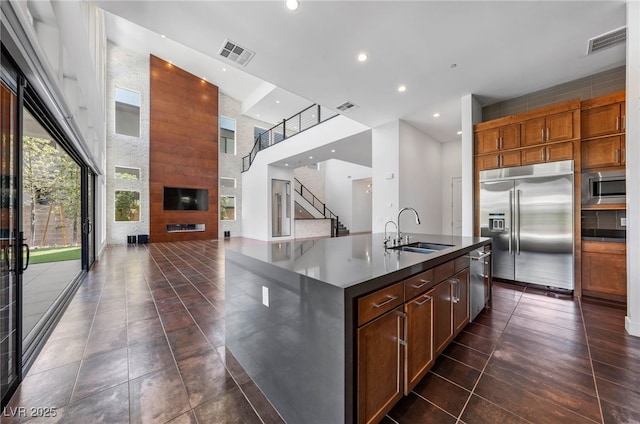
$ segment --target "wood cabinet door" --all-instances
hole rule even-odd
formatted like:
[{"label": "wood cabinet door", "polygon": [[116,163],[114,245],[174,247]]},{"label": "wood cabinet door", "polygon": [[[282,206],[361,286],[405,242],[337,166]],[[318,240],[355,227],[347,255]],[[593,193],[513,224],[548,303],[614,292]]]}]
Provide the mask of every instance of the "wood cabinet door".
[{"label": "wood cabinet door", "polygon": [[511,149],[520,147],[520,137],[521,135],[520,124],[515,124],[500,128],[500,149]]},{"label": "wood cabinet door", "polygon": [[475,134],[476,142],[476,154],[480,154],[493,152],[499,150],[500,128],[494,128],[488,130],[480,131]]},{"label": "wood cabinet door", "polygon": [[499,156],[501,155],[496,154],[487,155],[477,156],[475,160],[476,166],[476,171],[478,172],[483,170],[499,168]]},{"label": "wood cabinet door", "polygon": [[432,294],[434,313],[433,338],[434,352],[436,357],[440,353],[453,338],[452,313],[452,293],[451,284],[447,279],[434,287]]},{"label": "wood cabinet door", "polygon": [[546,153],[545,158],[546,162],[552,162],[573,159],[573,142],[567,142],[563,143],[558,143],[552,144],[546,147]]},{"label": "wood cabinet door", "polygon": [[573,116],[572,112],[565,112],[547,116],[545,120],[546,127],[545,132],[545,142],[552,142],[573,139]]},{"label": "wood cabinet door", "polygon": [[621,165],[626,165],[626,137],[624,134],[622,137],[621,135],[620,147],[621,153],[620,157],[620,161]]},{"label": "wood cabinet door", "polygon": [[583,242],[582,265],[582,286],[584,290],[606,294],[626,297],[627,291],[626,264],[626,243]]},{"label": "wood cabinet door", "polygon": [[469,279],[470,277],[469,270],[468,268],[461,271],[451,278],[456,282],[452,288],[453,292],[452,300],[453,302],[453,320],[454,336],[460,332],[466,325],[469,321],[470,316],[469,293]]},{"label": "wood cabinet door", "polygon": [[612,137],[608,137],[581,141],[581,159],[582,169],[616,166],[620,164],[621,157],[623,157],[621,146],[621,136],[614,136]]},{"label": "wood cabinet door", "polygon": [[419,382],[432,366],[434,362],[433,337],[433,290],[424,294],[405,304],[406,322],[405,368],[405,381],[404,394],[408,395],[415,385]]},{"label": "wood cabinet door", "polygon": [[541,117],[536,119],[527,120],[521,124],[521,142],[522,146],[530,146],[540,144],[545,142],[546,127],[545,118]]},{"label": "wood cabinet door", "polygon": [[512,151],[508,152],[501,153],[500,167],[506,167],[521,166],[521,151]]},{"label": "wood cabinet door", "polygon": [[358,415],[357,422],[361,424],[378,423],[384,416],[403,395],[404,359],[401,342],[404,337],[404,306],[400,306],[358,329],[357,334],[357,355],[358,359],[357,368],[357,405]]},{"label": "wood cabinet door", "polygon": [[545,162],[546,146],[541,146],[539,147],[535,147],[522,150],[522,165],[529,165],[534,164],[541,163]]},{"label": "wood cabinet door", "polygon": [[584,139],[611,134],[615,134],[619,132],[624,124],[622,114],[622,103],[616,103],[581,111],[581,138]]}]

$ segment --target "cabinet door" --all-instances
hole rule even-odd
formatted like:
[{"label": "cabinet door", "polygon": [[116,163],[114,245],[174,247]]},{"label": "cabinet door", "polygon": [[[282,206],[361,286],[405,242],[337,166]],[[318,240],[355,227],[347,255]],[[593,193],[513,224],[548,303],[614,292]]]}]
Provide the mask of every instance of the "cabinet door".
[{"label": "cabinet door", "polygon": [[402,342],[404,335],[404,320],[403,305],[365,325],[357,330],[357,381],[358,423],[378,423],[384,416],[403,395],[403,361]]},{"label": "cabinet door", "polygon": [[492,154],[488,155],[477,156],[475,159],[476,168],[476,172],[488,169],[495,169],[499,167],[499,163],[500,159],[498,154]]},{"label": "cabinet door", "polygon": [[522,150],[522,165],[529,165],[534,164],[541,163],[545,162],[546,146],[541,146],[539,147],[530,148]]},{"label": "cabinet door", "polygon": [[615,166],[620,165],[621,156],[623,156],[621,146],[621,136],[614,136],[612,137],[608,137],[581,141],[581,157],[582,169]]},{"label": "cabinet door", "polygon": [[422,378],[426,374],[433,364],[434,360],[433,343],[433,290],[432,290],[405,304],[406,320],[405,370],[405,383],[404,394],[408,395],[413,388]]},{"label": "cabinet door", "polygon": [[521,144],[524,146],[530,146],[538,144],[544,143],[545,139],[546,129],[545,117],[534,119],[526,121],[521,124]]},{"label": "cabinet door", "polygon": [[626,136],[622,135],[624,136],[621,136],[620,149],[621,152],[620,157],[620,164],[622,165],[626,165]]},{"label": "cabinet door", "polygon": [[581,111],[581,138],[583,139],[611,134],[615,134],[619,132],[624,124],[622,114],[622,103],[616,103]]},{"label": "cabinet door", "polygon": [[521,166],[521,151],[513,151],[511,152],[507,152],[501,153],[500,167],[506,167]]},{"label": "cabinet door", "polygon": [[626,263],[626,243],[583,242],[582,265],[582,284],[583,290],[619,296],[626,296],[627,292]]},{"label": "cabinet door", "polygon": [[573,116],[572,112],[565,112],[552,115],[545,118],[546,129],[545,130],[545,142],[552,142],[573,139]]},{"label": "cabinet door", "polygon": [[516,148],[520,147],[520,124],[515,124],[500,128],[500,149],[509,149]]},{"label": "cabinet door", "polygon": [[500,128],[494,128],[488,130],[480,131],[475,134],[476,142],[476,154],[480,154],[493,152],[499,150],[500,132]]},{"label": "cabinet door", "polygon": [[453,321],[454,335],[459,333],[469,321],[470,316],[469,297],[469,268],[461,271],[452,277],[454,284],[452,288],[453,316]]},{"label": "cabinet door", "polygon": [[568,160],[573,159],[573,142],[567,142],[561,143],[552,144],[546,147],[546,153],[545,158],[546,162],[552,162],[557,161]]},{"label": "cabinet door", "polygon": [[443,351],[446,346],[453,338],[452,313],[452,286],[448,279],[434,287],[432,294],[434,313],[433,340],[435,357]]}]

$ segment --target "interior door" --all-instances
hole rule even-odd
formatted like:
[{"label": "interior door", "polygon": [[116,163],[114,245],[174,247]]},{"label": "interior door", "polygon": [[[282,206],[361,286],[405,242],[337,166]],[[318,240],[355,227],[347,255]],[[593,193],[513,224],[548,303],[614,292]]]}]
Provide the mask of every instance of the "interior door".
[{"label": "interior door", "polygon": [[18,94],[19,86],[11,87],[3,79],[1,89],[1,134],[0,157],[0,257],[0,322],[0,397],[3,407],[21,379],[21,340],[20,302],[21,256],[22,242],[19,230],[19,210],[18,169],[20,126],[21,107]]}]

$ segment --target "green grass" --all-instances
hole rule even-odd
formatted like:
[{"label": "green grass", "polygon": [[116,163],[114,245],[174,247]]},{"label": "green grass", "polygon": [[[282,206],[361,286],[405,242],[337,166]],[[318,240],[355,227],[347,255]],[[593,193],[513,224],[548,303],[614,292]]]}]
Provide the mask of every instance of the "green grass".
[{"label": "green grass", "polygon": [[30,264],[34,264],[55,262],[78,259],[81,259],[81,246],[72,246],[70,247],[42,248],[36,249],[31,249],[30,254]]}]

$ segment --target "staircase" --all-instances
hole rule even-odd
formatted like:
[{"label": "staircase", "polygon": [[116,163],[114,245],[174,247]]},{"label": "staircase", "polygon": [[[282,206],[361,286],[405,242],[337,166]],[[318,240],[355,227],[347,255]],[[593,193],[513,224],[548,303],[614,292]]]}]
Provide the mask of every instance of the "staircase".
[{"label": "staircase", "polygon": [[333,213],[330,209],[326,207],[326,204],[322,202],[296,178],[294,178],[294,191],[301,196],[301,200],[305,200],[296,203],[305,209],[309,209],[303,204],[306,203],[316,211],[307,211],[319,219],[323,218],[332,220],[332,226],[331,237],[337,237],[347,235],[349,234],[349,230],[344,224],[339,221],[339,217]]}]

